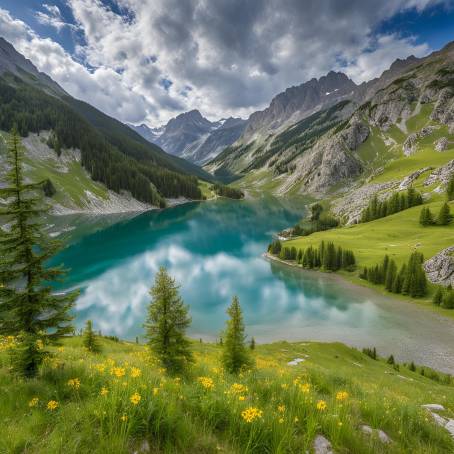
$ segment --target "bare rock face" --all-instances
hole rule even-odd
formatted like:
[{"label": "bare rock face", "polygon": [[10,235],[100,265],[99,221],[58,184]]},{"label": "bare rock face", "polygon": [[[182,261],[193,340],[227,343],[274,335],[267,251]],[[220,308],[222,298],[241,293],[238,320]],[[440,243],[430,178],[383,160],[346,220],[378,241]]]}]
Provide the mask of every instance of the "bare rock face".
[{"label": "bare rock face", "polygon": [[433,167],[425,167],[414,172],[403,179],[399,186],[399,190],[403,190],[408,189],[417,178],[424,173],[428,171],[433,169]]},{"label": "bare rock face", "polygon": [[438,139],[434,144],[435,151],[441,152],[445,151],[448,147],[449,143],[447,138],[445,137],[441,137],[443,138]]},{"label": "bare rock face", "polygon": [[370,132],[369,127],[360,121],[356,120],[353,120],[350,127],[346,129],[346,130],[342,132],[342,137],[345,143],[350,150],[355,150],[364,142],[365,142],[368,137]]},{"label": "bare rock face", "polygon": [[403,151],[405,156],[409,156],[415,153],[417,148],[417,143],[418,137],[416,133],[413,133],[408,136],[403,145]]},{"label": "bare rock face", "polygon": [[437,254],[428,260],[424,262],[423,267],[429,281],[435,284],[446,286],[450,285],[454,287],[454,246],[450,246]]},{"label": "bare rock face", "polygon": [[424,186],[430,186],[438,181],[442,184],[447,184],[454,173],[454,160],[452,160],[445,165],[433,171],[424,182]]},{"label": "bare rock face", "polygon": [[[368,205],[373,196],[379,193],[385,193],[385,191],[389,191],[396,188],[397,184],[396,182],[388,182],[382,183],[370,184],[351,191],[344,197],[336,202],[336,204],[332,209],[332,210],[336,217],[343,218],[345,219],[347,225],[350,225],[359,222],[362,212]],[[378,198],[381,200],[383,196],[382,195]]]},{"label": "bare rock face", "polygon": [[442,89],[439,93],[437,101],[430,118],[441,123],[449,125],[454,121],[454,93],[451,88],[447,87]]},{"label": "bare rock face", "polygon": [[403,151],[405,156],[409,156],[413,154],[417,151],[417,141],[420,139],[430,135],[436,128],[432,126],[422,127],[422,129],[416,133],[413,133],[408,136],[403,145]]}]

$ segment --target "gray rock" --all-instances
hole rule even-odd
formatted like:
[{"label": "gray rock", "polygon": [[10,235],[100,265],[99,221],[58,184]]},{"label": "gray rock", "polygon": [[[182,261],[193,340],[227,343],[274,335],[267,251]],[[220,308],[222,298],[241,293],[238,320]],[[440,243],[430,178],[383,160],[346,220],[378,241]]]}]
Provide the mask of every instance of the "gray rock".
[{"label": "gray rock", "polygon": [[424,184],[426,186],[432,185],[438,181],[443,184],[447,184],[452,175],[454,175],[454,160],[452,160],[445,165],[433,171],[425,181]]},{"label": "gray rock", "polygon": [[417,141],[418,137],[416,133],[413,133],[408,136],[403,145],[403,152],[405,156],[409,156],[415,153],[417,149]]},{"label": "gray rock", "polygon": [[442,285],[447,287],[449,285],[454,286],[454,245],[443,250],[431,258],[424,262],[423,267],[429,281],[435,284]]},{"label": "gray rock", "polygon": [[441,137],[443,138],[438,139],[434,144],[435,151],[441,152],[445,151],[448,147],[449,143],[448,139],[445,137]]},{"label": "gray rock", "polygon": [[426,167],[424,168],[416,171],[409,175],[403,179],[399,186],[399,190],[404,190],[410,187],[415,180],[422,174],[428,171],[433,169],[433,167]]},{"label": "gray rock", "polygon": [[392,442],[392,440],[383,430],[379,429],[374,429],[371,427],[367,425],[361,425],[360,428],[361,432],[362,432],[367,435],[372,436],[376,435],[380,441],[384,444],[388,444]]},{"label": "gray rock", "polygon": [[134,451],[134,454],[146,454],[151,452],[151,449],[148,441],[147,440],[143,440],[143,441],[138,449],[139,450]]},{"label": "gray rock", "polygon": [[444,426],[446,430],[450,433],[450,434],[454,439],[454,419],[449,419],[445,426]]},{"label": "gray rock", "polygon": [[392,440],[385,432],[380,429],[377,430],[378,437],[381,442],[385,444],[388,444],[392,442]]},{"label": "gray rock", "polygon": [[346,144],[349,149],[353,151],[357,149],[368,137],[370,132],[369,127],[360,121],[356,120],[353,120],[350,127],[342,132],[342,137]]},{"label": "gray rock", "polygon": [[425,404],[421,406],[429,410],[440,411],[444,411],[445,409],[443,405],[439,404]]},{"label": "gray rock", "polygon": [[447,420],[439,415],[433,412],[430,412],[430,413],[436,424],[442,427],[445,427]]},{"label": "gray rock", "polygon": [[314,441],[313,447],[314,451],[315,454],[334,454],[331,443],[325,437],[321,435],[317,435]]}]

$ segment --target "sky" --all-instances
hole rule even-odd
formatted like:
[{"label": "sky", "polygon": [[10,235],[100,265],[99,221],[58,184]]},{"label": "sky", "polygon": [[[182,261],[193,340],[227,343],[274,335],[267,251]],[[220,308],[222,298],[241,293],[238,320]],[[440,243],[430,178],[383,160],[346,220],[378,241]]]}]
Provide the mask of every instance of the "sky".
[{"label": "sky", "polygon": [[79,0],[0,0],[0,35],[9,41],[42,71],[48,74],[73,96],[88,102],[108,114],[124,122],[159,126],[182,112],[195,109],[211,120],[235,116],[246,118],[253,112],[265,108],[275,95],[289,87],[326,74],[330,70],[343,71],[357,83],[379,76],[397,58],[405,58],[411,55],[422,57],[454,40],[454,0]]}]

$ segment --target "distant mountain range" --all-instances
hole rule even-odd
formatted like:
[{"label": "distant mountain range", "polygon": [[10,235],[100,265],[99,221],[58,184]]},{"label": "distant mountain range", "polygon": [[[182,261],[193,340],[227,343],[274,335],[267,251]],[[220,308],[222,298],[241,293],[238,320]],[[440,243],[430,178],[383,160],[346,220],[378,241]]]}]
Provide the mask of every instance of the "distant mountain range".
[{"label": "distant mountain range", "polygon": [[143,137],[152,143],[158,145],[170,154],[183,158],[198,165],[202,165],[214,158],[227,147],[237,140],[244,131],[246,124],[246,120],[231,117],[214,122],[212,122],[202,116],[198,110],[194,110],[183,113],[172,119],[164,126],[160,128],[151,128],[144,124],[138,126],[128,125],[131,127]]}]

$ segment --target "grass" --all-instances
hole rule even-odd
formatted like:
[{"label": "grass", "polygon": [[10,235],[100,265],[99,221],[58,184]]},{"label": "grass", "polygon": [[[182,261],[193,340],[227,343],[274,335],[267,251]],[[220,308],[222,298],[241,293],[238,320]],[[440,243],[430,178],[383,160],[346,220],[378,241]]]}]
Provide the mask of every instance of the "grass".
[{"label": "grass", "polygon": [[[134,453],[147,439],[152,453],[301,453],[311,449],[315,435],[322,434],[329,439],[337,453],[453,453],[454,443],[445,430],[435,425],[430,416],[420,405],[427,403],[441,403],[445,408],[444,416],[454,417],[454,395],[452,383],[426,369],[424,376],[401,365],[399,371],[382,360],[374,360],[356,350],[340,344],[306,343],[278,343],[257,346],[253,354],[256,367],[237,376],[232,376],[224,372],[219,362],[221,351],[220,345],[192,343],[196,362],[187,375],[181,378],[168,376],[142,345],[102,340],[103,353],[97,355],[86,352],[79,337],[65,339],[62,347],[53,350],[54,356],[43,366],[38,378],[31,380],[15,379],[8,371],[7,351],[0,352],[0,418],[3,423],[0,430],[0,452],[11,453]],[[365,436],[358,428],[362,423],[384,430],[394,441],[385,446],[374,437]],[[249,407],[257,417],[248,423],[241,414]],[[293,367],[286,364],[298,357],[306,360]],[[47,403],[53,400],[59,404],[55,410],[47,409]],[[327,404],[325,409],[316,408],[319,400]],[[432,374],[439,382],[427,377]]]}]

